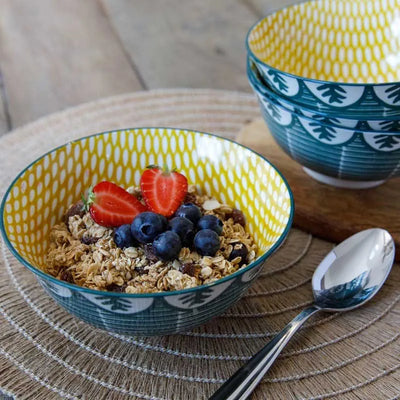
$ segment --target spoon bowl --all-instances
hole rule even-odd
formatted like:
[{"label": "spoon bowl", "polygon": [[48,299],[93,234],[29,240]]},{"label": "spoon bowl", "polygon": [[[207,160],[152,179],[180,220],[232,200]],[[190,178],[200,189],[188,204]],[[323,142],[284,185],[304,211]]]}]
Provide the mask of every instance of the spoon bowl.
[{"label": "spoon bowl", "polygon": [[321,262],[314,273],[312,283],[315,305],[326,311],[348,311],[361,305],[372,298],[379,290],[385,281],[393,265],[395,252],[393,239],[385,229],[374,228],[359,232],[335,247]]},{"label": "spoon bowl", "polygon": [[367,302],[379,291],[390,272],[394,261],[395,251],[394,241],[391,236],[385,229],[375,228],[362,231],[350,237],[330,251],[315,270],[312,280],[312,286],[315,303],[298,315],[277,335],[230,378],[211,396],[209,400],[246,400],[294,334],[298,331],[306,320],[319,311],[328,311],[335,312],[352,310]]}]

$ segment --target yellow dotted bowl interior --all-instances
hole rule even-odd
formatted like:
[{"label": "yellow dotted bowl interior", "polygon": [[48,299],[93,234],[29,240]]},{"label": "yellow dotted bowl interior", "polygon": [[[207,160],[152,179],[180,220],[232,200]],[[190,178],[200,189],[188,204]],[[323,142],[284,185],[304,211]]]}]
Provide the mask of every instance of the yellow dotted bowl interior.
[{"label": "yellow dotted bowl interior", "polygon": [[4,198],[2,219],[5,235],[16,253],[31,265],[41,269],[44,263],[50,228],[60,220],[69,206],[80,199],[81,193],[86,192],[87,188],[103,180],[110,180],[124,187],[138,185],[143,170],[150,164],[167,165],[176,168],[187,176],[190,183],[218,199],[243,211],[247,218],[247,227],[254,237],[260,249],[260,256],[273,246],[290,227],[293,211],[293,203],[290,190],[282,177],[270,163],[250,150],[228,140],[203,133],[167,128],[142,128],[104,133],[77,140],[54,150],[40,158],[21,173],[12,184]]},{"label": "yellow dotted bowl interior", "polygon": [[257,58],[268,65],[281,71],[306,78],[347,83],[380,83],[400,81],[400,4],[398,0],[320,0],[306,2],[283,9],[266,17],[254,26],[248,35],[248,47]]}]

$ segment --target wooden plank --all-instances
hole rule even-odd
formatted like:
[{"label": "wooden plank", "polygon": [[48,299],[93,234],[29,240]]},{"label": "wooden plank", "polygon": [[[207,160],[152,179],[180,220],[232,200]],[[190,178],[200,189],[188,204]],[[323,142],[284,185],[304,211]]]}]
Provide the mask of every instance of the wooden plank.
[{"label": "wooden plank", "polygon": [[204,0],[200,1],[162,0],[143,1],[139,0],[101,0],[103,5],[122,41],[148,88],[167,87],[187,87],[214,88],[250,91],[246,75],[245,61],[246,57],[245,44],[245,37],[248,30],[257,18],[250,8],[238,1],[226,1]]},{"label": "wooden plank", "polygon": [[295,205],[294,225],[299,228],[321,238],[336,242],[340,242],[361,230],[376,227],[381,227],[388,230],[394,238],[396,249],[396,259],[400,262],[400,221],[397,217],[400,213],[400,178],[394,178],[375,188],[359,190],[343,189],[319,183],[306,175],[301,166],[282,151],[273,138],[263,120],[258,119],[245,126],[236,138],[239,142],[250,147],[264,155],[281,171],[286,178],[293,192]]},{"label": "wooden plank", "polygon": [[247,5],[261,18],[273,12],[291,5],[299,3],[299,0],[244,0]]},{"label": "wooden plank", "polygon": [[0,136],[1,136],[6,133],[11,129],[11,123],[8,114],[7,101],[5,89],[1,72],[0,70]]},{"label": "wooden plank", "polygon": [[118,39],[97,0],[67,0],[63,1],[45,0],[38,1],[24,0],[0,0],[0,66],[7,92],[9,110],[13,126],[17,126],[57,110],[83,102],[106,96],[140,89],[141,85]]}]

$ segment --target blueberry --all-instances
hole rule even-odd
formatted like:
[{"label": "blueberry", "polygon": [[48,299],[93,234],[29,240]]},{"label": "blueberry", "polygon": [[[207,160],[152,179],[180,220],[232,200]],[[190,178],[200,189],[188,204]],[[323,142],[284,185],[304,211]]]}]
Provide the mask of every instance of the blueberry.
[{"label": "blueberry", "polygon": [[181,240],[183,246],[189,247],[192,244],[195,233],[195,229],[193,223],[188,219],[184,217],[175,217],[169,221],[169,229],[174,232],[178,234]]},{"label": "blueberry", "polygon": [[194,245],[198,253],[204,256],[214,256],[220,247],[220,240],[218,234],[214,231],[210,229],[203,229],[198,232],[195,236],[194,241]]},{"label": "blueberry", "polygon": [[240,261],[239,265],[242,265],[247,263],[247,259],[248,251],[247,247],[241,242],[237,242],[232,244],[233,245],[233,249],[231,253],[228,258],[230,262],[231,261],[237,257],[241,257],[241,261]]},{"label": "blueberry", "polygon": [[188,219],[194,224],[196,225],[199,219],[201,218],[202,214],[200,208],[195,205],[192,203],[185,203],[179,207],[175,214],[175,217],[184,217]]},{"label": "blueberry", "polygon": [[115,231],[114,234],[114,241],[117,247],[122,248],[130,247],[135,245],[136,247],[137,243],[136,241],[132,235],[131,230],[131,225],[129,224],[119,226]]},{"label": "blueberry", "polygon": [[144,212],[137,215],[134,219],[131,225],[131,233],[135,239],[142,243],[149,243],[153,241],[155,237],[166,230],[168,221],[164,216],[151,212]]},{"label": "blueberry", "polygon": [[157,236],[154,240],[152,245],[153,247],[154,254],[161,259],[165,261],[172,260],[178,258],[180,251],[182,247],[180,238],[178,234],[172,231],[166,231]]},{"label": "blueberry", "polygon": [[197,225],[199,230],[208,229],[210,229],[214,231],[219,235],[221,235],[223,227],[223,223],[220,219],[213,215],[206,215],[202,217],[201,217]]}]

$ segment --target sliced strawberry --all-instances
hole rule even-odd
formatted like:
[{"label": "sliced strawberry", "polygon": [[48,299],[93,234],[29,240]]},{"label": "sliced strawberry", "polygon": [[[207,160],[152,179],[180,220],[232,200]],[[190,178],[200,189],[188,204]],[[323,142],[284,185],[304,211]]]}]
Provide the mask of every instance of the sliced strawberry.
[{"label": "sliced strawberry", "polygon": [[103,181],[93,187],[93,188],[89,193],[88,198],[85,203],[86,207],[89,211],[93,219],[98,224],[107,227],[115,227],[131,223],[136,215],[147,210],[147,208],[135,197],[119,186],[111,182]]},{"label": "sliced strawberry", "polygon": [[178,208],[182,203],[188,189],[188,183],[185,176],[175,171],[169,171],[166,167],[163,171],[160,167],[152,166],[143,172],[140,183],[142,195],[146,203],[150,210],[168,217],[173,215]]}]

